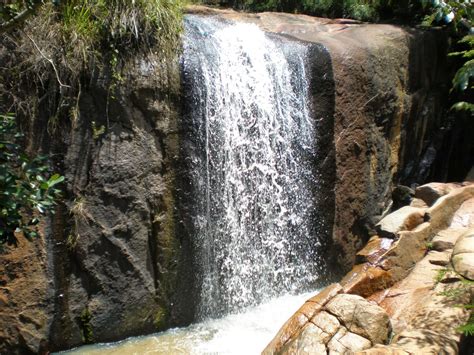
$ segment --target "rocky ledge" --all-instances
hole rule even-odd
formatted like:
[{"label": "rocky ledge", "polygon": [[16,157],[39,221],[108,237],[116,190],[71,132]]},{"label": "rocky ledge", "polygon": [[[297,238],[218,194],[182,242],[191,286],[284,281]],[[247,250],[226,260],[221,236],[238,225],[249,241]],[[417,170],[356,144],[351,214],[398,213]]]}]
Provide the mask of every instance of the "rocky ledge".
[{"label": "rocky ledge", "polygon": [[357,354],[361,355],[390,354],[458,354],[462,336],[457,329],[469,319],[469,311],[458,305],[472,302],[473,286],[465,280],[474,280],[474,183],[452,184],[431,183],[417,188],[410,204],[397,210],[383,218],[376,226],[377,233],[357,255],[358,264],[338,283],[333,284],[305,302],[300,308],[283,326],[262,354]]}]

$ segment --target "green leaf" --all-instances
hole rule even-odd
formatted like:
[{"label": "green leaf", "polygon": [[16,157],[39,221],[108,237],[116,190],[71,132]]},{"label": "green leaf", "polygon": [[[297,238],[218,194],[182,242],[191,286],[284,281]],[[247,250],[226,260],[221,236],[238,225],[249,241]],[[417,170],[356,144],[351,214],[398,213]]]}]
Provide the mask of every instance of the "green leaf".
[{"label": "green leaf", "polygon": [[47,183],[48,183],[49,188],[64,181],[65,177],[58,174],[54,174],[48,181]]},{"label": "green leaf", "polygon": [[472,103],[461,101],[463,102],[458,102],[454,104],[451,108],[451,110],[462,111],[464,110],[474,112],[474,104],[470,104]]},{"label": "green leaf", "polygon": [[462,91],[466,90],[469,84],[469,80],[473,77],[474,77],[474,59],[466,62],[456,73],[454,78],[453,79],[453,88]]}]

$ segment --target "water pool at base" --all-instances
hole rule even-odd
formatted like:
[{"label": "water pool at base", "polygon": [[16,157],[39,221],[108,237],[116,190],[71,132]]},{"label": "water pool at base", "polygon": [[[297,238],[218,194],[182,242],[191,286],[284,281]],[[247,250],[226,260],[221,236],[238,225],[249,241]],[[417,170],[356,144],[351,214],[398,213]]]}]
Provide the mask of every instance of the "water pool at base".
[{"label": "water pool at base", "polygon": [[185,328],[177,328],[153,335],[130,338],[120,342],[112,343],[89,345],[63,352],[60,354],[79,355],[93,355],[97,354],[106,355],[158,354],[169,355],[179,354],[248,355],[259,355],[276,334],[285,321],[301,306],[303,302],[315,294],[317,291],[298,295],[286,295],[252,308],[246,309],[244,313],[228,315],[222,318],[204,321]]}]

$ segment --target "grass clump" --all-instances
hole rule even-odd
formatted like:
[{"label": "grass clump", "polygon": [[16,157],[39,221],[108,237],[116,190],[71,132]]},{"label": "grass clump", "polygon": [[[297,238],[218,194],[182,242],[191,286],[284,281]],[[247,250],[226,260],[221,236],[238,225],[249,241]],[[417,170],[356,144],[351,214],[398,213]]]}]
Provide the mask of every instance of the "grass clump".
[{"label": "grass clump", "polygon": [[1,53],[0,84],[0,112],[13,112],[20,118],[24,116],[34,118],[38,104],[49,105],[50,117],[56,119],[71,116],[71,111],[77,101],[81,91],[81,86],[87,85],[96,72],[106,66],[111,72],[109,76],[111,86],[116,78],[120,78],[119,70],[129,58],[153,53],[161,60],[166,61],[177,56],[180,48],[179,43],[182,30],[182,14],[183,0],[95,0],[29,1],[35,4],[34,9],[28,17],[12,27],[7,25],[12,21],[7,19],[16,18],[25,11],[24,2],[19,0],[0,7],[0,28],[9,28],[0,33],[0,45],[7,50]]}]

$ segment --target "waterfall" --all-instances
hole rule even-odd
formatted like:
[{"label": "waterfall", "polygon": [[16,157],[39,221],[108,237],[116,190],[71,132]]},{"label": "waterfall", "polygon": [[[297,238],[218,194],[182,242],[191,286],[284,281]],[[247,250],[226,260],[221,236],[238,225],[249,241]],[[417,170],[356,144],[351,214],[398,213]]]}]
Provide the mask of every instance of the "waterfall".
[{"label": "waterfall", "polygon": [[318,229],[316,205],[318,180],[315,166],[317,159],[317,133],[310,113],[306,67],[306,45],[265,33],[253,24],[234,23],[189,14],[185,20],[186,33],[182,59],[183,84],[186,97],[185,120],[182,149],[190,185],[192,238],[195,270],[198,286],[198,318],[203,319],[237,312],[243,308],[283,294],[301,292],[315,286],[319,276]]}]

